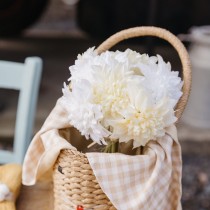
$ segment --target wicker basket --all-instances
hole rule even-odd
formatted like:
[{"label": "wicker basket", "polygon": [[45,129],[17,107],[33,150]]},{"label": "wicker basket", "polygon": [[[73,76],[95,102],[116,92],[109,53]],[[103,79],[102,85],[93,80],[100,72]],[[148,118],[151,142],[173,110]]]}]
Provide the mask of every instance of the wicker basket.
[{"label": "wicker basket", "polygon": [[[60,154],[54,167],[53,177],[54,185],[54,196],[55,200],[54,207],[55,210],[65,210],[76,209],[76,205],[82,205],[86,209],[108,210],[112,210],[116,209],[112,204],[108,198],[104,193],[100,187],[95,177],[87,159],[86,155],[80,152],[76,152],[72,150],[62,150]],[[190,63],[188,54],[185,48],[181,42],[174,35],[167,31],[163,29],[154,27],[137,27],[125,30],[124,30],[112,36],[99,46],[97,50],[99,54],[109,49],[116,44],[122,40],[134,37],[143,36],[155,36],[163,39],[169,42],[177,51],[181,60],[183,69],[183,78],[184,82],[183,89],[183,94],[177,105],[176,110],[176,115],[179,120],[186,105],[188,98],[190,90],[191,84],[191,78]]]}]

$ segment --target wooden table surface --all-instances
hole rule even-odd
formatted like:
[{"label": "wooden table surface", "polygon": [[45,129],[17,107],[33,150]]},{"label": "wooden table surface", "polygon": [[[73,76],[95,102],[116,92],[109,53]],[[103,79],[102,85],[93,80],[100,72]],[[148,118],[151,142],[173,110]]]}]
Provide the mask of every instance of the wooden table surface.
[{"label": "wooden table surface", "polygon": [[17,201],[17,210],[53,210],[53,199],[52,182],[48,181],[41,181],[36,184],[37,185],[31,186],[22,186],[21,191],[19,197]]}]

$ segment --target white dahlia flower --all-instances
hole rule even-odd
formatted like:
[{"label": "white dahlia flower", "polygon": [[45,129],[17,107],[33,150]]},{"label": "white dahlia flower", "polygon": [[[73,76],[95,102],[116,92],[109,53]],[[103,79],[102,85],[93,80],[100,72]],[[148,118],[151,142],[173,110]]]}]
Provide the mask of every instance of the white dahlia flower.
[{"label": "white dahlia flower", "polygon": [[106,51],[98,56],[94,48],[90,48],[86,52],[79,56],[74,65],[70,67],[71,78],[69,78],[70,86],[64,85],[62,101],[69,115],[69,123],[80,131],[87,139],[91,138],[94,142],[106,144],[111,140],[119,140],[119,142],[126,142],[133,140],[134,147],[145,145],[148,141],[157,139],[165,134],[165,129],[176,121],[174,113],[174,108],[182,94],[181,90],[182,86],[182,82],[177,73],[172,71],[169,63],[165,63],[160,55],[151,57],[145,54],[140,54],[129,49],[124,52],[116,51],[117,52]]}]

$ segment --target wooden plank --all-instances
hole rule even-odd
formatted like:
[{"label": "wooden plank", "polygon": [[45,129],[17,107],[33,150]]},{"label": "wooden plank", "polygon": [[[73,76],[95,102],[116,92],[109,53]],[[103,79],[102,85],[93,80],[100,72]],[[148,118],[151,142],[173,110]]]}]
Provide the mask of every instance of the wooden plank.
[{"label": "wooden plank", "polygon": [[17,210],[53,210],[53,187],[52,182],[48,181],[41,181],[36,184],[37,185],[31,186],[22,186],[21,191],[19,197],[17,201]]}]

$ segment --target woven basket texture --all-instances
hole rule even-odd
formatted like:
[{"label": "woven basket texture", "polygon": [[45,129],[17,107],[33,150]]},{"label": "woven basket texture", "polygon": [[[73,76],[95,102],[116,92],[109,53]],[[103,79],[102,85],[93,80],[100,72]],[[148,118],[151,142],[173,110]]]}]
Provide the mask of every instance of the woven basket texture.
[{"label": "woven basket texture", "polygon": [[117,210],[115,208],[101,189],[91,168],[88,161],[86,155],[82,153],[69,150],[62,150],[54,167],[53,179],[54,185],[54,210],[65,210],[76,209],[76,205],[82,205],[85,209],[104,210]]}]

